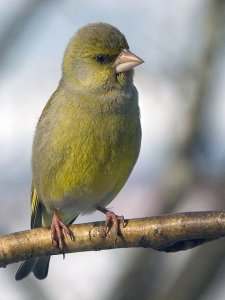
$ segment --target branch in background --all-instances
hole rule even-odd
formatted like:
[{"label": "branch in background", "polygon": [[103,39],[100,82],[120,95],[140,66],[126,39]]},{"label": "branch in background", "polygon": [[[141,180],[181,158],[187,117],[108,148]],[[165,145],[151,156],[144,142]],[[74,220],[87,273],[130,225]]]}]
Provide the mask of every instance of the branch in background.
[{"label": "branch in background", "polygon": [[[109,234],[106,236],[106,228],[104,222],[100,222],[72,225],[70,227],[75,236],[75,242],[67,239],[65,253],[99,250],[118,248],[126,248],[135,247],[152,248],[156,250],[170,252],[185,250],[189,249],[209,241],[220,238],[225,236],[225,212],[221,211],[217,212],[195,212],[183,213],[138,219],[125,220],[125,227],[121,229],[121,236],[117,238],[115,245],[115,235],[112,228]],[[58,248],[52,245],[49,228],[38,228],[26,231],[14,233],[0,238],[0,267],[4,267],[8,264],[39,256],[61,254]]]}]

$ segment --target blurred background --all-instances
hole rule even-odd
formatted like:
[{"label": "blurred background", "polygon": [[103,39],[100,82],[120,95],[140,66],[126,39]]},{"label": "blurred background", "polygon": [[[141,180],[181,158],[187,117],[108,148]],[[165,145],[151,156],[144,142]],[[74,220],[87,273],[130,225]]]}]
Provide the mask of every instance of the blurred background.
[{"label": "blurred background", "polygon": [[[146,62],[135,69],[135,84],[139,91],[143,136],[141,153],[137,164],[126,185],[110,206],[114,212],[127,218],[132,218],[186,211],[211,210],[223,210],[225,205],[225,52],[225,1],[219,0],[176,0],[166,1],[160,0],[96,1],[8,0],[0,0],[0,199],[1,203],[0,218],[0,234],[4,235],[9,233],[28,229],[30,223],[31,147],[34,130],[39,116],[46,102],[56,88],[61,75],[61,65],[64,50],[69,40],[78,28],[88,23],[99,21],[110,23],[120,29],[128,39],[131,50]],[[5,269],[0,269],[0,298],[10,300],[42,299],[121,300],[149,299],[153,300],[184,299],[216,300],[225,299],[225,240],[222,239],[188,251],[170,254],[161,253],[150,249],[124,249],[72,254],[67,254],[65,260],[60,256],[52,257],[48,278],[43,281],[36,280],[32,275],[20,282],[13,280],[18,264],[10,265]],[[79,217],[76,222],[86,222],[105,219],[102,213],[95,213]]]}]

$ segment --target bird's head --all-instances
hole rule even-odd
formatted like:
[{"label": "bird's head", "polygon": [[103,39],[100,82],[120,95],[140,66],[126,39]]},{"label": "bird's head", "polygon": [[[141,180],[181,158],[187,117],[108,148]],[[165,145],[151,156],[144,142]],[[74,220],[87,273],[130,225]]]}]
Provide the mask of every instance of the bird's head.
[{"label": "bird's head", "polygon": [[65,52],[63,64],[63,78],[68,81],[72,88],[86,90],[91,93],[98,91],[108,91],[116,87],[119,88],[123,87],[127,84],[132,83],[133,79],[133,68],[144,61],[138,57],[129,50],[129,47],[125,37],[119,30],[111,25],[103,23],[94,23],[82,27],[71,40]]}]

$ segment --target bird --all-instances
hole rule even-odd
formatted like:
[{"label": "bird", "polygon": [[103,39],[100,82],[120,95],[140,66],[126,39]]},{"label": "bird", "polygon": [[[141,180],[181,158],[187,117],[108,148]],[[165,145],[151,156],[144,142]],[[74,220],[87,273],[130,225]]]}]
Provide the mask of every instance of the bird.
[{"label": "bird", "polygon": [[[63,232],[67,232],[71,239],[75,239],[69,227],[75,220],[78,215],[98,210],[106,214],[106,221],[107,227],[112,221],[118,232],[122,217],[116,215],[106,207],[118,194],[126,182],[138,158],[141,144],[141,134],[140,113],[137,89],[133,83],[134,68],[145,61],[130,51],[126,38],[115,26],[105,23],[99,22],[85,25],[78,30],[69,42],[64,54],[62,66],[62,76],[57,88],[45,106],[37,123],[33,140],[32,153],[31,224],[31,228],[44,227],[51,227],[51,239],[56,242],[58,246],[63,252],[65,244]],[[15,276],[15,280],[21,280],[33,272],[34,276],[38,279],[45,279],[48,274],[50,255],[37,258],[32,258],[22,262]]]}]

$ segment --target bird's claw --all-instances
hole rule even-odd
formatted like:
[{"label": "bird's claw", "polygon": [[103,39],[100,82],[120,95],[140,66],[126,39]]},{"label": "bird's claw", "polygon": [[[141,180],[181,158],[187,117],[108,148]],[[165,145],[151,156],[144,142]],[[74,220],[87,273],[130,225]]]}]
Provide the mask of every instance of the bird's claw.
[{"label": "bird's claw", "polygon": [[63,257],[65,256],[64,251],[65,253],[65,241],[64,237],[65,237],[64,233],[67,234],[73,241],[75,238],[73,233],[71,230],[68,225],[64,224],[58,214],[58,213],[55,212],[53,215],[52,220],[51,229],[51,233],[52,245],[54,241],[56,242],[57,246],[61,251],[63,253]]},{"label": "bird's claw", "polygon": [[106,234],[108,234],[112,227],[113,226],[114,226],[115,234],[115,238],[114,242],[116,245],[117,238],[118,236],[122,236],[121,229],[121,223],[123,228],[125,227],[124,216],[119,216],[115,214],[115,213],[104,208],[100,206],[98,206],[97,209],[98,210],[102,212],[106,215],[106,225],[107,231],[106,229]]}]

